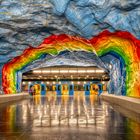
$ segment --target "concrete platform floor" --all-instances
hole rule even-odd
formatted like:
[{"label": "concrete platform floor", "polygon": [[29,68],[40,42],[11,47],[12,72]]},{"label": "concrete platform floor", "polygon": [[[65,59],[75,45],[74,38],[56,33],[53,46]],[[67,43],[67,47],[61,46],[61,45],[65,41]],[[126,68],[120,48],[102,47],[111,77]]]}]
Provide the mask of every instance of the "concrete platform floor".
[{"label": "concrete platform floor", "polygon": [[124,114],[119,112],[119,108],[115,109],[108,103],[95,96],[86,97],[79,94],[78,96],[73,97],[69,97],[66,95],[61,97],[57,97],[53,95],[51,96],[42,97],[38,96],[28,99],[22,101],[3,104],[0,105],[0,140],[140,140],[140,122],[129,118]]}]

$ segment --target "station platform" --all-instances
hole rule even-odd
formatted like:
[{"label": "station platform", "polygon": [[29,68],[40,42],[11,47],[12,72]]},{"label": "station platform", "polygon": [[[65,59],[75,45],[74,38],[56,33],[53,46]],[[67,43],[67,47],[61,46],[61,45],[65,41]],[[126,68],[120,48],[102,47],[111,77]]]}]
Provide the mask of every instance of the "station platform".
[{"label": "station platform", "polygon": [[29,94],[27,93],[18,93],[16,94],[6,94],[0,95],[0,104],[3,103],[11,102],[12,101],[16,101],[29,98]]},{"label": "station platform", "polygon": [[111,94],[109,94],[106,92],[104,92],[101,96],[103,100],[104,100],[113,104],[119,105],[119,106],[127,109],[140,114],[140,99],[131,97],[123,96],[119,96]]}]

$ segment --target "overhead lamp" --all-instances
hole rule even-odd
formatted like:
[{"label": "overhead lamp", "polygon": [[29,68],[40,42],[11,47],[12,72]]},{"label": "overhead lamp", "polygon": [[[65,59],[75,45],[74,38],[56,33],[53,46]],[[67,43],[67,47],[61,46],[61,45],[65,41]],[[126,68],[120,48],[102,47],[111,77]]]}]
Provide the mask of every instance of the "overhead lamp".
[{"label": "overhead lamp", "polygon": [[51,70],[51,73],[59,73],[59,70]]},{"label": "overhead lamp", "polygon": [[87,73],[95,73],[95,70],[87,70]]},{"label": "overhead lamp", "polygon": [[42,73],[50,73],[50,70],[42,70]]},{"label": "overhead lamp", "polygon": [[69,70],[69,73],[77,73],[77,70]]},{"label": "overhead lamp", "polygon": [[85,70],[78,70],[78,73],[85,73],[87,71]]},{"label": "overhead lamp", "polygon": [[98,69],[100,70],[96,70],[96,73],[104,73],[104,70]]},{"label": "overhead lamp", "polygon": [[33,73],[41,73],[41,70],[33,70]]},{"label": "overhead lamp", "polygon": [[60,73],[68,73],[68,70],[60,70]]},{"label": "overhead lamp", "polygon": [[22,81],[23,85],[27,84],[24,82],[23,82]]},{"label": "overhead lamp", "polygon": [[75,83],[73,82],[72,80],[71,84]]},{"label": "overhead lamp", "polygon": [[100,82],[103,84],[105,84],[105,81]]},{"label": "overhead lamp", "polygon": [[112,69],[112,65],[110,63],[109,68]]}]

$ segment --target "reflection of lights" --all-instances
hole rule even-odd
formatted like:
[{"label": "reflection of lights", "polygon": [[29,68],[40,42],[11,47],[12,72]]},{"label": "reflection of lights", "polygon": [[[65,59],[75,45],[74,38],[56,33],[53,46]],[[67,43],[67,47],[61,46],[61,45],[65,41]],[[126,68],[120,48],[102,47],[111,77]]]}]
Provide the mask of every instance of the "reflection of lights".
[{"label": "reflection of lights", "polygon": [[53,82],[54,85],[56,82]]},{"label": "reflection of lights", "polygon": [[31,84],[31,82],[28,82],[28,84]]},{"label": "reflection of lights", "polygon": [[84,81],[84,84],[86,84],[86,81]]},{"label": "reflection of lights", "polygon": [[74,108],[73,101],[70,108],[71,108],[71,118],[73,118],[74,110]]},{"label": "reflection of lights", "polygon": [[41,82],[42,85],[44,82]]},{"label": "reflection of lights", "polygon": [[48,84],[49,84],[49,82],[45,82]]},{"label": "reflection of lights", "polygon": [[71,84],[75,83],[73,82],[72,80]]},{"label": "reflection of lights", "polygon": [[77,83],[80,84],[79,80]]}]

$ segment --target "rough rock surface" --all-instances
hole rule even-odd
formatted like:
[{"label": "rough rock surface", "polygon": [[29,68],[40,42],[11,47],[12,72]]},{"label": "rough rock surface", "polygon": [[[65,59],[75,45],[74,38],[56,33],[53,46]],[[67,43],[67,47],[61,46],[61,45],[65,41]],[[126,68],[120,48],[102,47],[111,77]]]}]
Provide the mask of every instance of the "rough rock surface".
[{"label": "rough rock surface", "polygon": [[64,33],[73,35],[77,35],[89,38],[96,35],[100,32],[106,29],[111,31],[120,30],[125,30],[130,32],[138,38],[140,38],[140,1],[138,0],[78,0],[0,0],[0,71],[2,66],[2,65],[14,57],[21,54],[24,49],[30,45],[36,47],[41,43],[44,38],[52,34],[57,34]]}]

